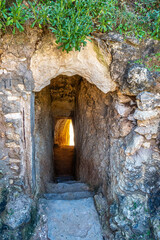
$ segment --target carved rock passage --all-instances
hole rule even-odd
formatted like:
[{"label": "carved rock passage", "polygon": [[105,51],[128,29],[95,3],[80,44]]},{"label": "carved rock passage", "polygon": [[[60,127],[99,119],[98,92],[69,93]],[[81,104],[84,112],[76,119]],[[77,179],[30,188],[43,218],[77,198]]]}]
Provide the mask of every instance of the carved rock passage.
[{"label": "carved rock passage", "polygon": [[46,86],[50,84],[50,80],[58,76],[59,75],[63,75],[72,76],[77,74],[85,78],[91,83],[95,84],[99,89],[106,93],[110,91],[114,91],[116,85],[111,79],[109,71],[109,66],[111,62],[111,57],[109,53],[104,54],[102,49],[97,47],[95,43],[88,42],[86,47],[79,52],[77,51],[73,51],[67,54],[66,52],[62,52],[61,49],[57,49],[57,46],[54,39],[45,39],[38,48],[34,54],[31,59],[31,65],[30,65],[33,76],[35,82],[35,86],[34,91],[39,91]]}]

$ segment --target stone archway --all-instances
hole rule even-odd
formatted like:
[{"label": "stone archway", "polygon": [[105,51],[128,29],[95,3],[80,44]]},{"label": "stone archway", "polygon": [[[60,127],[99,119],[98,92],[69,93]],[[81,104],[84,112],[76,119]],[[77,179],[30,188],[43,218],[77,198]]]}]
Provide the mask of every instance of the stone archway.
[{"label": "stone archway", "polygon": [[[116,85],[112,80],[110,76],[109,68],[111,61],[111,55],[100,47],[95,41],[88,41],[87,46],[79,51],[73,51],[68,54],[58,49],[54,39],[49,36],[48,39],[44,38],[40,45],[37,48],[31,59],[31,63],[30,67],[33,75],[34,81],[34,90],[35,94],[42,91],[50,86],[52,79],[56,79],[56,77],[61,75],[70,76],[74,76],[78,75],[82,78],[87,80],[90,83],[96,86],[93,91],[93,95],[96,96],[96,91],[98,91],[97,94],[103,95],[102,99],[104,99],[105,94],[109,92],[115,91]],[[90,168],[92,168],[93,166],[91,162],[94,161],[91,156],[90,162],[88,166],[88,170],[84,171],[85,167],[80,165],[80,158],[79,161],[79,165],[76,171],[78,171],[77,175],[81,176],[85,181],[88,179],[88,181],[93,183],[94,176],[98,175],[96,173],[91,176],[93,172]],[[79,145],[78,151],[83,152],[80,146],[79,139],[77,142],[77,146]],[[44,150],[43,153],[39,153],[38,156],[46,154]],[[57,115],[59,117],[63,115],[62,112]],[[79,153],[78,155],[81,159],[82,153]],[[77,121],[77,129],[80,127]],[[100,182],[100,177],[97,181],[97,183]],[[89,85],[87,88],[91,87],[93,85]],[[79,169],[81,169],[81,174],[79,173]],[[40,144],[36,142],[35,147],[36,150],[36,144]],[[65,110],[62,110],[60,105],[61,112]],[[102,102],[102,109],[104,106]],[[96,162],[94,167],[95,169],[96,167]],[[88,178],[90,174],[90,181]],[[58,104],[61,104],[59,100]],[[39,165],[38,169],[41,167]],[[49,103],[50,101],[48,96]],[[48,129],[45,130],[48,132]],[[96,180],[95,183],[96,186]]]},{"label": "stone archway", "polygon": [[[73,163],[74,173],[71,175],[76,177],[76,179],[88,183],[93,186],[97,187],[105,183],[105,174],[109,156],[109,142],[108,138],[110,121],[106,122],[106,118],[110,119],[110,113],[109,109],[113,109],[112,102],[112,98],[110,93],[106,94],[101,91],[94,85],[77,75],[72,77],[62,75],[51,80],[51,83],[40,91],[35,93],[35,124],[34,131],[36,175],[37,186],[40,192],[45,192],[46,184],[51,181],[55,181],[55,171],[57,168],[57,153],[61,157],[60,149],[54,148],[53,152],[53,146],[55,142],[54,137],[56,131],[55,127],[57,119],[62,118],[71,118],[74,124],[75,136],[76,164]],[[67,150],[61,148],[67,154]],[[63,165],[65,163],[61,161]]]},{"label": "stone archway", "polygon": [[105,51],[93,41],[91,42],[88,41],[87,46],[79,51],[73,51],[69,53],[63,52],[57,48],[57,44],[55,43],[55,39],[51,38],[43,40],[31,59],[31,65],[30,65],[34,80],[34,91],[39,91],[50,83],[50,80],[60,75],[64,75],[69,76],[78,75],[84,78],[91,83],[96,85],[99,89],[105,93],[111,91],[115,91],[116,85],[112,80],[110,76],[109,67],[111,63],[111,54]]}]

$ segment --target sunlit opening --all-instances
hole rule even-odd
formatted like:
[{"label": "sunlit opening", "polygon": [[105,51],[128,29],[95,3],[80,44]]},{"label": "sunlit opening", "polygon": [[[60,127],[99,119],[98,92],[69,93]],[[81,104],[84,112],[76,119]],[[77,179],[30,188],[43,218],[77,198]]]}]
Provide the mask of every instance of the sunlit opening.
[{"label": "sunlit opening", "polygon": [[69,140],[69,144],[70,146],[74,146],[75,145],[74,142],[74,131],[73,127],[72,120],[70,120],[69,131],[69,138],[70,136]]},{"label": "sunlit opening", "polygon": [[75,145],[74,140],[74,133],[73,124],[71,119],[58,119],[55,126],[54,137],[54,144],[61,146],[73,146]]}]

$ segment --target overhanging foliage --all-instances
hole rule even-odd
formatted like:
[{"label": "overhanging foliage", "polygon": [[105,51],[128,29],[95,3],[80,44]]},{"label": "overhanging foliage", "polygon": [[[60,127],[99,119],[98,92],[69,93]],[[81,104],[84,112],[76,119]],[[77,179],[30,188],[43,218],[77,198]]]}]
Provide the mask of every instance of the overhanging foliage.
[{"label": "overhanging foliage", "polygon": [[13,35],[18,28],[19,32],[24,31],[25,25],[28,22],[32,27],[37,26],[40,28],[47,27],[56,35],[57,42],[62,49],[68,52],[75,48],[76,50],[80,50],[81,46],[85,46],[87,37],[96,31],[103,32],[116,31],[122,34],[126,34],[133,35],[139,38],[151,37],[160,40],[160,3],[157,3],[157,0],[139,0],[135,1],[101,0],[56,0],[52,1],[48,0],[43,1],[43,0],[28,1],[18,0],[12,1],[0,0],[0,29],[5,32],[8,28],[12,29]]}]

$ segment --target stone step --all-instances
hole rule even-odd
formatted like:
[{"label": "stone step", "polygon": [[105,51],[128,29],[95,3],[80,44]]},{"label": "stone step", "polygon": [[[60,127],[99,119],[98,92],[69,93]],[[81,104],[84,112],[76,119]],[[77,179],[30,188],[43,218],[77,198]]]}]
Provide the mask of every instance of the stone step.
[{"label": "stone step", "polygon": [[82,191],[84,192],[80,191],[82,192],[73,192],[57,193],[59,194],[55,193],[48,193],[44,194],[44,198],[48,200],[76,200],[83,199],[91,197],[93,197],[94,193],[89,191]]},{"label": "stone step", "polygon": [[49,193],[59,193],[74,192],[78,192],[89,191],[90,189],[88,185],[83,183],[77,182],[69,182],[64,183],[58,183],[56,184],[52,183],[48,183],[46,187],[46,192]]},{"label": "stone step", "polygon": [[69,181],[65,181],[61,183],[73,184],[76,183],[81,183],[75,180],[71,180]]},{"label": "stone step", "polygon": [[68,201],[58,200],[55,201],[51,200],[46,200],[46,212],[48,220],[48,239],[53,240],[103,240],[102,234],[102,230],[100,225],[98,215],[95,208],[93,198],[85,198],[87,199],[73,200]]},{"label": "stone step", "polygon": [[68,182],[67,183],[70,181],[74,181],[74,177],[72,176],[59,176],[61,177],[56,177],[55,179],[56,183]]}]

